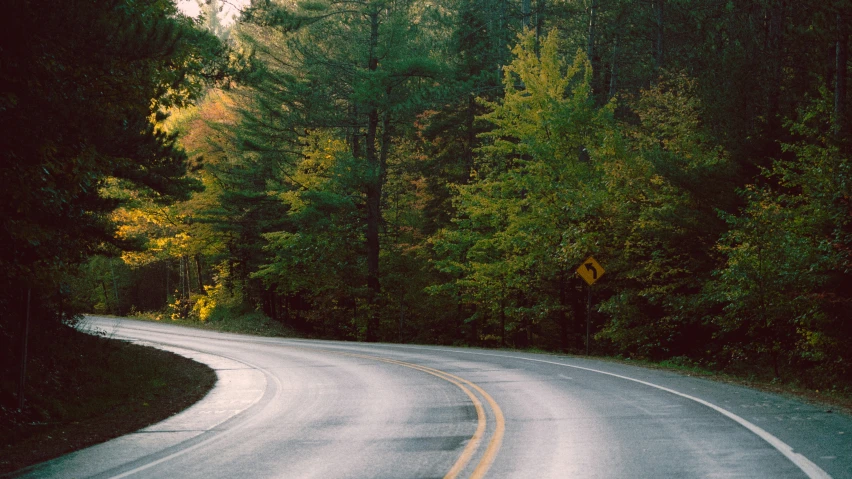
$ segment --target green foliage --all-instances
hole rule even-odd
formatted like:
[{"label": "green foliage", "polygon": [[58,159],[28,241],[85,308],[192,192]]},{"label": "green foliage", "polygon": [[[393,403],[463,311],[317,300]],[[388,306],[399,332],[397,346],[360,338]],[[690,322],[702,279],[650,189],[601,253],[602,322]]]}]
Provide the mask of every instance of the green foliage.
[{"label": "green foliage", "polygon": [[363,243],[363,232],[357,206],[362,200],[357,192],[363,188],[360,183],[367,173],[363,171],[364,165],[354,160],[343,142],[335,139],[330,135],[317,133],[306,140],[304,157],[291,177],[291,181],[301,186],[298,190],[286,190],[278,195],[287,208],[289,231],[270,232],[264,235],[267,244],[264,248],[270,255],[270,261],[259,268],[253,276],[276,288],[277,293],[287,295],[309,292],[312,297],[318,299],[328,295],[348,297],[356,296],[363,281],[363,255],[353,255]]},{"label": "green foliage", "polygon": [[767,191],[752,190],[746,191],[748,204],[741,217],[729,217],[731,230],[721,239],[720,248],[727,258],[726,267],[719,272],[720,300],[725,306],[725,314],[717,320],[723,333],[742,338],[740,347],[747,350],[732,353],[768,353],[776,362],[779,355],[808,353],[808,343],[813,327],[808,323],[821,321],[818,303],[812,292],[824,283],[832,261],[830,246],[808,234],[813,226],[812,218],[801,216],[796,205],[779,203],[777,198]]},{"label": "green foliage", "polygon": [[0,50],[0,120],[2,157],[0,207],[4,225],[0,229],[0,311],[0,332],[9,327],[10,318],[20,318],[24,309],[19,291],[31,287],[42,294],[63,288],[65,278],[95,253],[115,253],[118,248],[138,247],[137,243],[116,237],[116,224],[109,215],[125,198],[112,194],[117,184],[158,205],[188,197],[201,186],[186,174],[186,155],[176,143],[176,137],[157,128],[167,108],[185,106],[199,96],[206,81],[220,75],[222,46],[216,38],[197,30],[190,20],[177,14],[174,4],[158,1],[117,1],[109,4],[42,1],[12,1],[0,21],[0,29],[16,40]]},{"label": "green foliage", "polygon": [[700,323],[705,305],[695,299],[717,263],[713,245],[726,228],[716,211],[729,209],[732,192],[730,165],[725,152],[713,144],[700,121],[702,106],[696,95],[694,81],[682,75],[673,75],[642,93],[634,107],[639,120],[637,127],[626,128],[630,136],[612,150],[612,160],[605,165],[606,203],[604,208],[605,232],[611,253],[608,265],[613,276],[606,284],[613,294],[601,304],[601,311],[611,317],[598,338],[609,340],[620,351],[644,357],[662,358],[671,355],[703,356],[702,341],[686,341],[686,337],[709,338],[711,331]]},{"label": "green foliage", "polygon": [[[481,136],[485,139],[472,182],[457,188],[455,230],[442,232],[433,239],[435,251],[441,259],[436,265],[440,271],[456,276],[454,289],[466,303],[477,304],[483,331],[495,331],[504,343],[507,334],[517,336],[520,344],[527,345],[535,331],[541,331],[543,322],[562,319],[570,302],[565,293],[568,272],[592,246],[594,238],[588,227],[599,204],[595,201],[599,178],[592,163],[584,162],[578,152],[590,149],[595,157],[612,125],[612,105],[599,109],[595,106],[590,89],[590,67],[583,54],[579,53],[570,68],[563,63],[557,35],[551,33],[538,48],[533,33],[526,33],[513,51],[515,58],[505,69],[503,100],[495,102],[482,101],[491,111],[480,117],[495,127]],[[564,348],[567,324],[562,324]]]},{"label": "green foliage", "polygon": [[829,105],[824,96],[802,110],[798,121],[789,123],[790,130],[802,137],[800,141],[784,146],[785,150],[794,154],[793,160],[778,160],[764,174],[767,179],[778,181],[773,188],[750,187],[742,191],[747,203],[741,216],[727,218],[730,228],[719,245],[727,260],[726,266],[719,271],[717,280],[709,285],[710,295],[724,306],[724,313],[715,318],[725,336],[732,339],[731,354],[768,357],[772,362],[777,376],[780,366],[806,363],[831,364],[838,377],[849,373],[841,351],[850,348],[849,327],[847,323],[850,281],[850,233],[852,222],[849,206],[852,189],[849,182],[850,169],[849,156],[831,132]]}]

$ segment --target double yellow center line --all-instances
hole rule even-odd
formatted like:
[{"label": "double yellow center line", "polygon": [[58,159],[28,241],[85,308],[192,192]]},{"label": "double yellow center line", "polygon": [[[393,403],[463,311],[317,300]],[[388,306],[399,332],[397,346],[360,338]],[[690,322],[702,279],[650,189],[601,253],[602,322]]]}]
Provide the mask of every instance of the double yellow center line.
[{"label": "double yellow center line", "polygon": [[481,401],[473,391],[479,394],[489,406],[494,416],[495,422],[494,430],[482,456],[469,477],[473,479],[480,479],[484,477],[495,459],[501,445],[505,430],[505,420],[501,409],[494,399],[479,386],[465,379],[440,370],[416,364],[386,358],[350,353],[334,352],[337,354],[382,362],[406,367],[427,373],[449,382],[461,389],[470,399],[476,409],[477,417],[477,427],[474,434],[444,479],[456,479],[468,464],[478,450],[486,431],[487,417]]}]

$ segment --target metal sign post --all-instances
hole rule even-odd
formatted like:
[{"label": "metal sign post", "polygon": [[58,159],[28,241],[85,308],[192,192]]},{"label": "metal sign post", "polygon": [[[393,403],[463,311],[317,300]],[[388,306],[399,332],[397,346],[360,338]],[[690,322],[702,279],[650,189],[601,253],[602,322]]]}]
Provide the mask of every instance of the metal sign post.
[{"label": "metal sign post", "polygon": [[590,256],[578,267],[576,271],[587,284],[588,293],[587,300],[586,342],[586,355],[590,355],[590,329],[591,315],[592,293],[592,285],[604,274],[605,270],[594,258]]},{"label": "metal sign post", "polygon": [[586,356],[589,356],[590,352],[590,328],[592,296],[592,287],[590,283],[587,287],[588,292],[587,299],[587,310],[586,333]]},{"label": "metal sign post", "polygon": [[24,396],[26,385],[26,375],[28,340],[30,314],[31,288],[27,288],[26,307],[26,313],[22,327],[21,336],[20,374],[18,392],[18,411],[23,413],[24,405]]}]

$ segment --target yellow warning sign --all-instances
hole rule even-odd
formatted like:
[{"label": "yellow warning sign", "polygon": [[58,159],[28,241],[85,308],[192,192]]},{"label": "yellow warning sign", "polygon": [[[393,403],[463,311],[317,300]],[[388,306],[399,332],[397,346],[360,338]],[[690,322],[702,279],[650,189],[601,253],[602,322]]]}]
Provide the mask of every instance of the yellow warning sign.
[{"label": "yellow warning sign", "polygon": [[578,267],[576,271],[587,284],[592,285],[603,275],[605,270],[603,268],[594,258],[590,256]]}]

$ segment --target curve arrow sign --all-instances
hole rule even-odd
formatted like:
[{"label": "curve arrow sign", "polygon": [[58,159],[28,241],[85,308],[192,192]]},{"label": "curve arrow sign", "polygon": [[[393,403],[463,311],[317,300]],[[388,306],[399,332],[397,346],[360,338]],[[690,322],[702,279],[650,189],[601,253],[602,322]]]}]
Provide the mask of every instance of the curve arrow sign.
[{"label": "curve arrow sign", "polygon": [[596,268],[595,268],[593,263],[586,263],[584,266],[586,267],[587,271],[591,271],[592,277],[595,281],[598,277],[598,273]]},{"label": "curve arrow sign", "polygon": [[590,285],[594,284],[604,273],[604,268],[591,256],[587,259],[586,259],[576,271],[585,282]]}]

